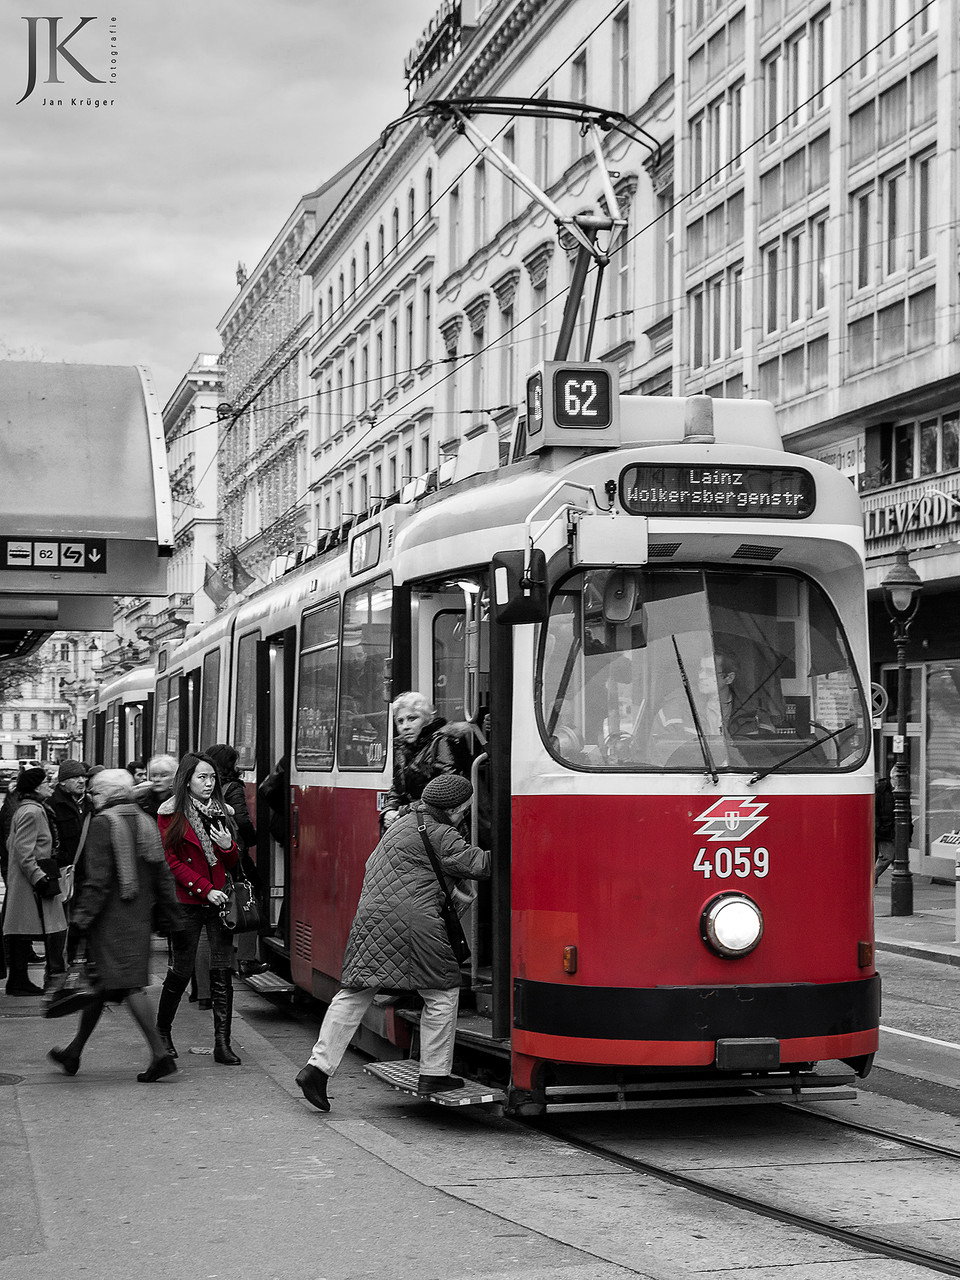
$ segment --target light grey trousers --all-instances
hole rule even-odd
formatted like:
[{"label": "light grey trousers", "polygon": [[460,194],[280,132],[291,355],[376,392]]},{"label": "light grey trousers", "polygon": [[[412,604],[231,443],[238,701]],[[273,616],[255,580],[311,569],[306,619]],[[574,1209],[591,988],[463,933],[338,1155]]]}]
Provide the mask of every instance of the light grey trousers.
[{"label": "light grey trousers", "polygon": [[[459,988],[447,989],[420,989],[419,994],[425,1003],[420,1022],[420,1074],[443,1076],[450,1074],[453,1060],[459,993]],[[308,1062],[329,1076],[334,1074],[353,1036],[377,993],[376,987],[353,990],[343,988],[335,995],[328,1008]]]}]

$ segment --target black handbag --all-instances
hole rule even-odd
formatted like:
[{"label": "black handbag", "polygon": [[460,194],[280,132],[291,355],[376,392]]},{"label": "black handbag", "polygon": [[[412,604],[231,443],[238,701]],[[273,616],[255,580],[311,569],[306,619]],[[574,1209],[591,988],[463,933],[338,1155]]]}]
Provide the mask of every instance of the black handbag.
[{"label": "black handbag", "polygon": [[426,832],[425,826],[421,823],[418,827],[425,849],[443,894],[443,901],[440,907],[440,916],[444,924],[449,941],[458,965],[463,965],[470,959],[471,951],[462,926],[457,909],[446,883],[436,854]]},{"label": "black handbag", "polygon": [[47,1018],[57,1018],[73,1014],[101,999],[101,992],[95,981],[88,962],[83,959],[77,959],[70,966],[46,1001],[43,1016]]},{"label": "black handbag", "polygon": [[220,918],[225,928],[234,933],[257,931],[261,925],[261,914],[252,884],[240,875],[236,878],[228,878],[224,891],[227,896],[227,900],[220,910]]}]

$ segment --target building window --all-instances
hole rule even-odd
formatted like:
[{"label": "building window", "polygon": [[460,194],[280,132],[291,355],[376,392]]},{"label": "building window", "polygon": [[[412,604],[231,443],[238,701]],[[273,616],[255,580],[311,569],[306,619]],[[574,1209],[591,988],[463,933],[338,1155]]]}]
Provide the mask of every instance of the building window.
[{"label": "building window", "polygon": [[857,289],[866,288],[872,281],[872,265],[874,253],[874,193],[872,188],[855,194],[853,198],[854,218],[854,237],[855,283]]},{"label": "building window", "polygon": [[405,309],[405,372],[412,372],[415,362],[414,337],[414,302],[409,302]]},{"label": "building window", "polygon": [[905,226],[905,199],[906,175],[902,169],[886,176],[881,180],[883,197],[883,264],[884,274],[888,276],[904,269],[906,262],[907,241],[904,234]]},{"label": "building window", "polygon": [[499,345],[500,349],[500,399],[503,406],[512,404],[515,397],[515,351],[512,331],[516,320],[513,302],[501,309],[500,316],[501,336]]},{"label": "building window", "polygon": [[812,255],[812,293],[813,309],[816,313],[827,306],[827,217],[823,216],[814,220],[811,225]]},{"label": "building window", "polygon": [[474,188],[474,237],[475,247],[479,248],[485,244],[487,240],[487,180],[485,163],[481,160],[476,164],[474,172],[475,177]]},{"label": "building window", "polygon": [[399,371],[399,329],[397,317],[392,317],[390,321],[390,374],[392,382],[395,382]]},{"label": "building window", "polygon": [[460,199],[459,186],[455,186],[450,190],[449,207],[450,215],[449,238],[450,262],[451,268],[456,268],[460,261],[461,257]]},{"label": "building window", "polygon": [[[534,168],[535,181],[544,191],[550,183],[550,153],[549,149],[550,135],[550,121],[542,117],[536,117],[534,121],[534,138],[535,148],[534,159],[535,163]],[[549,95],[546,90],[537,96],[539,102],[546,103],[549,99]]]},{"label": "building window", "polygon": [[431,290],[428,285],[423,291],[423,357],[425,362],[432,360],[432,301]]},{"label": "building window", "polygon": [[787,274],[786,285],[787,324],[798,322],[804,314],[805,308],[804,285],[804,260],[805,239],[803,228],[791,232],[785,237],[786,267]]},{"label": "building window", "polygon": [[613,72],[614,108],[627,114],[630,109],[630,60],[629,37],[629,10],[625,7],[614,17],[613,34]]},{"label": "building window", "polygon": [[658,39],[658,76],[661,81],[673,75],[674,57],[675,25],[676,0],[660,0],[658,7],[659,18]]},{"label": "building window", "polygon": [[657,286],[656,302],[658,316],[672,311],[673,291],[674,221],[675,215],[672,187],[657,197],[658,216],[656,226]]},{"label": "building window", "polygon": [[[516,215],[516,185],[510,177],[504,174],[503,179],[503,217],[506,222],[512,221]],[[516,142],[514,129],[512,127],[504,133],[502,141],[502,150],[504,155],[511,163],[515,163]]]},{"label": "building window", "polygon": [[432,213],[433,201],[433,176],[432,169],[428,167],[425,177],[425,209],[428,216]]},{"label": "building window", "polygon": [[913,160],[914,221],[915,231],[915,250],[918,262],[926,259],[933,254],[932,218],[934,155],[929,154]]},{"label": "building window", "polygon": [[743,81],[739,80],[728,87],[691,120],[690,130],[692,182],[695,187],[704,185],[717,186],[742,167],[743,133]]},{"label": "building window", "polygon": [[764,326],[764,334],[776,333],[780,326],[780,258],[779,245],[775,244],[762,251],[764,300],[763,310]]},{"label": "building window", "polygon": [[364,280],[369,279],[371,265],[370,260],[370,248],[369,241],[365,241],[363,248],[363,274]]},{"label": "building window", "polygon": [[382,224],[378,227],[377,240],[378,266],[382,267],[385,259],[385,232]]},{"label": "building window", "polygon": [[416,201],[415,192],[413,186],[408,190],[407,209],[408,231],[412,232],[416,221],[415,213]]},{"label": "building window", "polygon": [[803,126],[813,114],[827,104],[826,82],[828,78],[827,60],[830,35],[828,9],[823,9],[791,34],[762,61],[763,97],[763,133],[765,145],[770,146]]},{"label": "building window", "polygon": [[[587,55],[584,49],[573,61],[571,65],[571,100],[580,104],[586,104],[588,100],[587,81]],[[579,124],[574,122],[573,126],[572,149],[573,157],[584,154],[588,147],[587,137],[582,131]]]}]

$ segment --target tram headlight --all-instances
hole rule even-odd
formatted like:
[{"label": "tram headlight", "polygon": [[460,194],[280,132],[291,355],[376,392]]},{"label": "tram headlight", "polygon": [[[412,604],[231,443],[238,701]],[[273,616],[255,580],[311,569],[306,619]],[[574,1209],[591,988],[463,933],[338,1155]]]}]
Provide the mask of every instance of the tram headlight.
[{"label": "tram headlight", "polygon": [[757,904],[743,893],[729,892],[714,897],[705,907],[700,920],[701,935],[706,943],[718,954],[725,957],[739,957],[750,953],[760,942],[764,928],[762,912]]}]

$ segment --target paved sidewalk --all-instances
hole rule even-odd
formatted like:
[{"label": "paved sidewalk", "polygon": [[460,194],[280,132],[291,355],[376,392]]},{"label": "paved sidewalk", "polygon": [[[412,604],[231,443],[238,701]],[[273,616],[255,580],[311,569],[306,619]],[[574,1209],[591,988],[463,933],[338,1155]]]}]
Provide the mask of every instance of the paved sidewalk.
[{"label": "paved sidewalk", "polygon": [[890,916],[890,903],[892,874],[889,870],[882,876],[875,895],[875,933],[878,952],[894,952],[960,967],[960,943],[956,939],[956,891],[953,883],[933,882],[929,878],[915,875],[913,879],[913,914],[906,916]]}]

